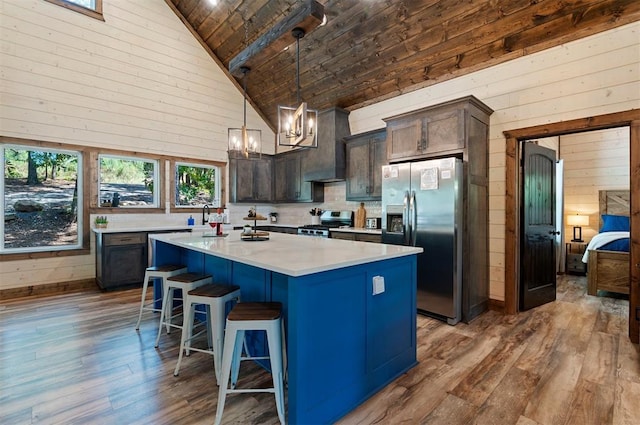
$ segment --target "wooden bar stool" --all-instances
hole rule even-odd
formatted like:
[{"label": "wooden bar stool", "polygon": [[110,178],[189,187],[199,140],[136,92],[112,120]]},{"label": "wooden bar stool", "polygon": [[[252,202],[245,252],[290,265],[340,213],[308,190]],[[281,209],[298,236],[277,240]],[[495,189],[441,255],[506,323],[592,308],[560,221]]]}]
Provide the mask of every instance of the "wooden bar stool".
[{"label": "wooden bar stool", "polygon": [[182,324],[177,324],[173,323],[173,318],[183,315],[184,322],[184,315],[181,313],[173,315],[174,308],[173,303],[175,290],[179,289],[182,290],[184,304],[185,295],[189,291],[201,286],[212,282],[212,276],[193,273],[183,273],[166,279],[163,289],[163,298],[161,310],[161,314],[155,346],[158,347],[163,325],[165,326],[168,335],[172,327],[182,329]]},{"label": "wooden bar stool", "polygon": [[[188,292],[183,303],[183,309],[184,315],[179,357],[173,376],[178,376],[184,351],[188,355],[190,350],[213,355],[215,376],[219,383],[222,360],[222,356],[226,310],[226,304],[231,301],[240,301],[240,287],[235,285],[226,285],[213,283],[200,286]],[[204,305],[206,309],[207,323],[208,349],[193,348],[190,342],[204,332],[193,333],[196,305]]]},{"label": "wooden bar stool", "polygon": [[[286,349],[284,337],[284,324],[282,320],[282,305],[278,302],[267,302],[261,303],[250,302],[236,304],[227,317],[221,370],[222,378],[219,388],[219,393],[215,424],[220,425],[222,418],[226,396],[230,393],[246,393],[267,392],[274,393],[278,416],[281,424],[285,424],[284,405],[284,383],[286,371]],[[244,360],[268,359],[270,360],[273,387],[262,389],[236,389],[240,364]],[[244,331],[259,331],[265,331],[267,337],[269,357],[250,357],[248,352],[246,357],[242,357],[242,349],[244,345]],[[231,388],[227,387],[231,377]]]},{"label": "wooden bar stool", "polygon": [[166,279],[170,277],[178,275],[187,272],[187,267],[180,265],[164,265],[160,266],[154,266],[146,268],[143,286],[138,320],[135,329],[139,330],[141,319],[144,311],[160,312],[162,308],[155,308],[156,303],[162,302],[162,298],[155,299],[151,302],[146,303],[146,296],[148,287],[149,279],[160,279],[162,287],[164,288]]}]

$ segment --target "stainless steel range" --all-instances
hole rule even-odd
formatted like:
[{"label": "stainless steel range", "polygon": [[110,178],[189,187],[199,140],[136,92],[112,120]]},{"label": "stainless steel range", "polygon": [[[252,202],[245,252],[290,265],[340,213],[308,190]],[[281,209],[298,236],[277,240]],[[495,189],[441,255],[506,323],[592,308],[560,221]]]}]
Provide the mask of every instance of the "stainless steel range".
[{"label": "stainless steel range", "polygon": [[298,235],[321,237],[328,238],[330,233],[330,228],[347,227],[352,227],[354,215],[353,211],[341,211],[329,210],[323,212],[320,217],[320,224],[314,225],[306,225],[298,227]]}]

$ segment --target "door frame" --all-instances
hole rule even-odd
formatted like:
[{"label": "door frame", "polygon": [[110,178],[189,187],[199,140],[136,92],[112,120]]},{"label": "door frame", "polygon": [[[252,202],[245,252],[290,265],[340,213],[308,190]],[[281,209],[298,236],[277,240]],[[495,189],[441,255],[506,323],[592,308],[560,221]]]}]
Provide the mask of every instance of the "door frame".
[{"label": "door frame", "polygon": [[[632,232],[631,236],[630,257],[631,264],[640,264],[640,108],[627,111],[529,127],[504,131],[503,133],[506,139],[505,238],[505,314],[514,314],[518,313],[518,293],[520,253],[519,242],[520,187],[521,183],[520,168],[520,142],[526,140],[571,134],[587,131],[600,130],[619,127],[629,127],[630,137],[630,191],[631,205],[630,212]],[[630,274],[629,336],[632,342],[638,343],[640,338],[640,322],[635,317],[632,306],[640,306],[640,268],[632,266]]]}]

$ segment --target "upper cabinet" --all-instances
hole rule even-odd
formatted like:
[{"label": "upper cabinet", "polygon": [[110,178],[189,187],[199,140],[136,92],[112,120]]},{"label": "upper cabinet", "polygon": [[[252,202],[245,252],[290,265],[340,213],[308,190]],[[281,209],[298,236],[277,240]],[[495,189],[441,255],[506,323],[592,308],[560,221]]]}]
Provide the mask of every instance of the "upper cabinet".
[{"label": "upper cabinet", "polygon": [[348,118],[349,112],[337,107],[318,112],[318,144],[317,148],[307,150],[305,165],[303,172],[303,177],[305,181],[326,182],[341,181],[345,179],[345,153],[344,138],[350,135],[350,130]]},{"label": "upper cabinet", "polygon": [[467,146],[469,135],[468,129],[472,125],[472,120],[477,120],[488,126],[489,116],[492,112],[488,107],[471,95],[464,98],[385,119],[387,126],[387,157],[390,162],[428,158],[464,152]]},{"label": "upper cabinet", "polygon": [[274,182],[275,198],[275,202],[322,202],[324,198],[324,189],[323,185],[303,180],[303,172],[305,165],[307,150],[301,150],[284,153],[276,155],[274,162],[275,170],[275,178]]},{"label": "upper cabinet", "polygon": [[382,166],[387,163],[386,138],[386,129],[380,129],[345,138],[346,156],[347,161],[346,180],[346,200],[351,201],[377,201],[381,200],[381,190]]},{"label": "upper cabinet", "polygon": [[229,201],[233,203],[253,203],[258,202],[265,203],[269,203],[273,201],[273,167],[274,161],[272,155],[263,155],[258,158],[234,158],[229,160],[229,177],[230,181],[229,186],[230,192]]}]

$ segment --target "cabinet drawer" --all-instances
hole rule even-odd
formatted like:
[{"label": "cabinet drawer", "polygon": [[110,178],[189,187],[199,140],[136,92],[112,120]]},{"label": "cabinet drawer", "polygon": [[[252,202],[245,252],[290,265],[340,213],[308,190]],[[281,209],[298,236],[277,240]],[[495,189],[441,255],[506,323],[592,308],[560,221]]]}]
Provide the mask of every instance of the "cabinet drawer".
[{"label": "cabinet drawer", "polygon": [[104,246],[122,245],[147,244],[147,236],[145,232],[141,232],[139,233],[128,233],[108,234],[104,234],[103,236]]},{"label": "cabinet drawer", "polygon": [[357,234],[356,236],[356,240],[359,241],[370,242],[377,243],[381,243],[381,235],[369,234]]},{"label": "cabinet drawer", "polygon": [[567,272],[586,273],[586,264],[582,262],[582,254],[568,254],[566,260],[566,266]]},{"label": "cabinet drawer", "polygon": [[331,232],[331,236],[330,237],[334,239],[351,240],[355,240],[355,235],[354,233],[340,232]]}]

